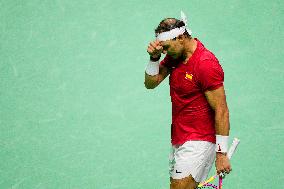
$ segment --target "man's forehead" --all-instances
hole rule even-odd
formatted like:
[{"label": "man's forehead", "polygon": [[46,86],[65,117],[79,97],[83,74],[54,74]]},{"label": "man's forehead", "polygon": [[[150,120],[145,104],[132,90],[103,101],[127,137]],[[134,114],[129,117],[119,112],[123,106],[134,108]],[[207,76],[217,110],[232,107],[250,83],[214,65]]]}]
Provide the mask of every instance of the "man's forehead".
[{"label": "man's forehead", "polygon": [[164,41],[160,41],[160,43],[162,46],[170,44],[172,40],[166,40]]}]

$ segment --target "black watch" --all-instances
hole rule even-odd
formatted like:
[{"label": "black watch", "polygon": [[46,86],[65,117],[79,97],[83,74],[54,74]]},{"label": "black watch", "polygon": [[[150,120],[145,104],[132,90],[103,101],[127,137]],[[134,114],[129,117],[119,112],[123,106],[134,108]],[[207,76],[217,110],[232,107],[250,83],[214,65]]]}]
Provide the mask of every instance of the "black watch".
[{"label": "black watch", "polygon": [[150,58],[150,60],[156,62],[154,61],[158,61],[160,59],[161,55],[159,57],[155,58],[154,59],[151,55]]}]

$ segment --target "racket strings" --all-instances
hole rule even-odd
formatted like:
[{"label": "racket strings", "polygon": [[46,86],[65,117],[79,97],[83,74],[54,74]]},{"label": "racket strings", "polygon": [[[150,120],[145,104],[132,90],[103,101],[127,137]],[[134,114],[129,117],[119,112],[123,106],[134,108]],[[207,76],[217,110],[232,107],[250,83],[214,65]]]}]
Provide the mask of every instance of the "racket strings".
[{"label": "racket strings", "polygon": [[215,179],[217,176],[218,175],[214,176],[210,178],[206,181],[203,183],[198,185],[197,189],[204,189],[208,188],[206,189],[210,188],[213,189],[211,188],[216,189],[221,189],[222,187],[222,179],[223,181],[222,177],[219,177],[219,186],[217,185],[212,184],[212,183]]}]

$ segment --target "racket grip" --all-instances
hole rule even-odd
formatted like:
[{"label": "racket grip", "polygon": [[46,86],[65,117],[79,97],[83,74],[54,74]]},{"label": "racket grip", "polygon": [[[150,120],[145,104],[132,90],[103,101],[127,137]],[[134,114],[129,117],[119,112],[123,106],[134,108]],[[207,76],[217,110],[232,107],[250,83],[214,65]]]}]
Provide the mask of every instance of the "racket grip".
[{"label": "racket grip", "polygon": [[228,154],[227,152],[227,156],[230,160],[235,151],[240,141],[238,138],[234,138],[234,139],[230,148],[229,149]]}]

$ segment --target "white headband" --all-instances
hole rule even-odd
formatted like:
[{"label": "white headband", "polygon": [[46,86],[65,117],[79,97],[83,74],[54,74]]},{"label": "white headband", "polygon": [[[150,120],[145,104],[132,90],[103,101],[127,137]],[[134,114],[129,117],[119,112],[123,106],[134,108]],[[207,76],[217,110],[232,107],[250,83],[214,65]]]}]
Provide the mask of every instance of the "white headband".
[{"label": "white headband", "polygon": [[157,35],[156,39],[160,41],[164,41],[173,39],[184,33],[185,31],[186,30],[190,36],[192,33],[192,31],[188,28],[187,27],[187,19],[183,11],[181,11],[181,19],[185,24],[186,25],[179,28],[175,28],[169,31],[160,33]]}]

